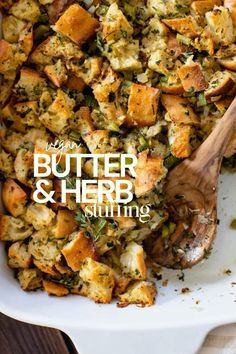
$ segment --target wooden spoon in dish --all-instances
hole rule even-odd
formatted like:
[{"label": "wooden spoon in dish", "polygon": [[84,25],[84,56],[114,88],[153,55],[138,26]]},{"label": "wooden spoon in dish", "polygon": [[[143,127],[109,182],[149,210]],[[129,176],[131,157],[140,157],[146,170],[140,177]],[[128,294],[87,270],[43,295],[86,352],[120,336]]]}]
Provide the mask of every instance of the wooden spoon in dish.
[{"label": "wooden spoon in dish", "polygon": [[232,133],[236,126],[236,97],[227,111],[209,136],[190,158],[185,160],[169,173],[164,189],[164,193],[170,214],[176,224],[176,228],[173,234],[166,238],[160,236],[155,239],[155,235],[148,252],[153,260],[159,264],[171,268],[180,269],[189,268],[200,262],[209,252],[216,234],[217,222],[217,209],[216,211],[218,178],[223,157],[228,143]]}]

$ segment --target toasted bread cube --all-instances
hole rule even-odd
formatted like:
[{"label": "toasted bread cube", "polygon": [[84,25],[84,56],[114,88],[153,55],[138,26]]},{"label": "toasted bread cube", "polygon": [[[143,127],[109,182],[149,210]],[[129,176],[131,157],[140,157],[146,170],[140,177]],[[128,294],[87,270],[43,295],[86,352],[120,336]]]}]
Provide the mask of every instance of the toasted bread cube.
[{"label": "toasted bread cube", "polygon": [[86,235],[86,231],[82,231],[78,232],[75,232],[75,233],[71,235],[71,239],[68,244],[66,244],[63,248],[61,252],[65,258],[68,265],[73,271],[79,271],[81,268],[83,262],[88,256],[92,259],[96,259],[97,258],[94,246],[92,241],[90,237]]},{"label": "toasted bread cube", "polygon": [[36,203],[32,203],[32,204],[28,206],[26,212],[25,219],[28,223],[33,225],[33,226],[36,230],[40,230],[50,225],[55,216],[55,213],[49,208],[45,205]]},{"label": "toasted bread cube", "polygon": [[169,65],[170,57],[168,53],[164,50],[160,49],[157,49],[157,50],[151,53],[148,63],[148,67],[152,70],[159,73],[163,75],[168,75],[169,71],[168,69]]},{"label": "toasted bread cube", "polygon": [[199,123],[198,118],[189,104],[189,101],[185,98],[173,95],[162,95],[162,103],[165,108],[167,111],[171,120],[175,123],[180,124],[197,124]]},{"label": "toasted bread cube", "polygon": [[79,66],[75,63],[71,62],[68,66],[69,68],[76,76],[81,77],[84,82],[88,85],[89,85],[100,75],[102,67],[102,58],[100,57],[88,57],[81,66]]},{"label": "toasted bread cube", "polygon": [[137,176],[134,183],[135,191],[136,196],[139,197],[151,191],[156,185],[159,182],[166,176],[167,171],[163,164],[163,158],[158,156],[147,156],[147,151],[143,151],[145,152],[140,153],[138,158],[138,162],[136,168],[136,172]]},{"label": "toasted bread cube", "polygon": [[[14,84],[15,74],[14,72],[13,77],[14,78],[10,78],[10,79],[1,75],[0,89],[1,93],[0,98],[0,108],[2,108],[6,103],[10,96],[12,92],[12,88]],[[0,67],[1,65],[1,48],[0,50]],[[1,41],[0,43],[0,48],[1,46]]]},{"label": "toasted bread cube", "polygon": [[224,7],[228,8],[232,19],[233,21],[234,27],[236,24],[236,0],[224,0]]},{"label": "toasted bread cube", "polygon": [[15,119],[18,118],[21,124],[28,126],[38,127],[42,126],[41,125],[38,119],[38,102],[36,101],[29,101],[27,102],[21,102],[17,103],[13,106],[15,113]]},{"label": "toasted bread cube", "polygon": [[38,268],[43,272],[54,276],[59,275],[55,268],[55,264],[57,264],[58,257],[60,257],[60,249],[62,246],[62,242],[52,237],[51,233],[47,229],[43,229],[36,232],[32,235],[28,245],[30,254],[32,255],[34,264]]},{"label": "toasted bread cube", "polygon": [[110,303],[112,299],[112,295],[113,289],[115,285],[114,273],[112,269],[106,265],[95,261],[91,258],[87,258],[84,262],[81,270],[80,271],[80,276],[84,282],[88,283],[88,292],[87,296],[94,301],[100,303]]},{"label": "toasted bread cube", "polygon": [[139,281],[137,282],[136,282],[132,285],[130,285],[125,293],[119,295],[118,298],[121,303],[120,305],[122,306],[130,304],[136,304],[142,306],[151,306],[154,304],[157,291],[156,287],[153,283],[145,281]]},{"label": "toasted bread cube", "polygon": [[228,158],[232,156],[236,153],[236,134],[234,131],[228,144],[227,145],[226,151],[224,155],[224,157]]},{"label": "toasted bread cube", "polygon": [[11,216],[5,215],[4,216],[1,212],[0,215],[0,240],[3,241],[8,241],[12,242],[24,240],[32,234],[33,230],[26,222],[19,218],[15,218]]},{"label": "toasted bread cube", "polygon": [[112,218],[117,221],[120,229],[124,230],[128,230],[127,231],[132,229],[136,227],[137,224],[136,223],[135,219],[130,217],[118,216],[120,217],[116,216]]},{"label": "toasted bread cube", "polygon": [[200,30],[195,20],[192,16],[188,16],[183,18],[163,19],[162,22],[173,30],[177,32],[190,38],[194,38],[198,36]]},{"label": "toasted bread cube", "polygon": [[181,1],[175,0],[167,0],[169,1],[163,0],[147,0],[147,5],[148,9],[152,15],[157,16],[161,18],[163,18],[171,16],[176,16],[181,13],[182,7],[181,8],[182,2],[184,6],[185,5],[185,1],[179,2]]},{"label": "toasted bread cube", "polygon": [[102,75],[101,79],[95,82],[92,87],[94,95],[97,101],[101,102],[105,102],[109,101],[109,97],[110,93],[116,93],[121,83],[121,79],[119,75],[110,67],[106,69]]},{"label": "toasted bread cube", "polygon": [[142,65],[139,59],[139,41],[137,40],[128,40],[123,38],[113,44],[111,48],[112,50],[105,53],[106,56],[110,62],[111,65],[114,70],[119,71],[128,71],[132,70],[136,71],[141,69]]},{"label": "toasted bread cube", "polygon": [[233,100],[234,99],[230,97],[227,97],[223,98],[218,101],[214,102],[214,103],[217,108],[222,114],[223,115],[229,107]]},{"label": "toasted bread cube", "polygon": [[10,154],[6,153],[4,150],[0,150],[0,170],[4,175],[5,176],[12,176],[14,171],[13,158]]},{"label": "toasted bread cube", "polygon": [[214,97],[222,95],[222,94],[226,94],[235,86],[235,82],[232,76],[229,72],[225,71],[221,72],[222,71],[219,71],[215,73],[214,74],[208,85],[208,87],[205,92],[205,95],[206,99],[211,99],[209,98]]},{"label": "toasted bread cube", "polygon": [[26,291],[32,291],[41,288],[42,284],[42,273],[37,269],[24,269],[20,271],[17,276],[20,284],[21,288]]},{"label": "toasted bread cube", "polygon": [[44,290],[49,294],[47,295],[51,295],[60,297],[65,296],[69,294],[69,290],[66,287],[61,284],[56,283],[45,279],[43,279],[43,286]]},{"label": "toasted bread cube", "polygon": [[48,78],[52,81],[55,86],[60,87],[67,79],[67,72],[65,66],[61,60],[59,60],[53,65],[46,65],[44,69],[44,71]]},{"label": "toasted bread cube", "polygon": [[2,25],[3,38],[10,43],[16,43],[18,42],[21,31],[25,28],[26,24],[27,23],[17,18],[14,16],[10,15],[8,16],[3,16]]},{"label": "toasted bread cube", "polygon": [[154,88],[143,85],[133,83],[130,90],[130,94],[128,104],[128,109],[126,121],[126,124],[130,126],[136,126],[141,127],[154,125],[156,122],[157,116],[158,102],[160,93],[159,89]]},{"label": "toasted bread cube", "polygon": [[20,149],[18,152],[14,162],[14,167],[16,175],[16,178],[22,183],[27,186],[32,187],[34,181],[34,177],[32,177],[33,171],[33,160],[34,158],[32,152],[27,150],[28,149]]},{"label": "toasted bread cube", "polygon": [[141,246],[134,242],[130,242],[127,246],[124,251],[121,255],[120,260],[121,265],[123,274],[133,279],[142,280],[147,278],[147,269],[145,263],[145,254],[142,246]]},{"label": "toasted bread cube", "polygon": [[172,123],[169,128],[168,134],[170,147],[172,155],[178,158],[186,158],[190,156],[192,151],[192,148],[190,142],[192,134],[192,127],[189,125],[183,125],[185,124],[177,125],[173,123]]},{"label": "toasted bread cube", "polygon": [[131,281],[131,278],[124,276],[124,275],[117,272],[115,272],[115,284],[114,295],[117,296],[118,296],[126,291],[127,288]]},{"label": "toasted bread cube", "polygon": [[95,31],[99,24],[98,20],[94,18],[85,10],[77,4],[74,4],[69,7],[59,19],[56,23],[54,27],[55,31],[61,33],[71,39],[74,43],[80,44],[90,38],[94,35]]},{"label": "toasted bread cube", "polygon": [[75,219],[75,214],[73,211],[65,210],[59,210],[57,214],[57,217],[55,229],[55,237],[58,238],[63,238],[73,233],[77,227],[77,223]]},{"label": "toasted bread cube", "polygon": [[16,85],[14,90],[18,98],[23,101],[29,99],[27,100],[33,101],[39,99],[42,93],[46,87],[46,80],[40,76],[40,74],[36,71],[32,69],[25,67],[21,69],[20,74],[20,78]]},{"label": "toasted bread cube", "polygon": [[85,106],[81,106],[83,107],[80,107],[79,111],[75,113],[74,119],[72,123],[71,121],[71,128],[78,132],[83,136],[92,132],[95,130],[89,107]]},{"label": "toasted bread cube", "polygon": [[2,195],[2,199],[6,209],[9,212],[15,217],[22,215],[25,211],[25,205],[27,201],[27,195],[23,189],[11,178],[9,178],[4,182],[3,186]]},{"label": "toasted bread cube", "polygon": [[204,51],[208,52],[210,56],[212,56],[214,55],[215,45],[212,34],[206,29],[204,30],[203,30],[198,38],[196,38],[192,44],[196,49],[200,51]]},{"label": "toasted bread cube", "polygon": [[32,262],[32,258],[28,250],[28,246],[20,241],[14,243],[9,247],[8,252],[8,258],[9,256],[8,263],[9,267],[14,268],[29,268]]},{"label": "toasted bread cube", "polygon": [[103,151],[105,152],[106,151],[106,147],[109,142],[109,131],[107,130],[95,130],[83,136],[83,139],[88,147],[89,151],[92,153],[97,153]]},{"label": "toasted bread cube", "polygon": [[221,65],[225,68],[231,70],[235,72],[236,70],[236,56],[231,56],[233,57],[222,59],[220,59],[218,60]]},{"label": "toasted bread cube", "polygon": [[206,80],[202,71],[201,65],[198,63],[194,63],[192,64],[186,64],[180,67],[177,71],[185,91],[190,92],[194,91],[195,92],[203,91],[206,88],[207,84]]},{"label": "toasted bread cube", "polygon": [[69,76],[65,84],[65,86],[72,90],[75,90],[79,92],[83,92],[83,91],[86,86],[86,84],[82,78],[77,76],[77,75],[70,73],[69,72]]},{"label": "toasted bread cube", "polygon": [[[70,0],[55,0],[48,6],[47,10],[49,18],[49,22],[54,25],[64,11],[67,6],[68,3],[70,3]],[[44,1],[46,0],[42,0]]]},{"label": "toasted bread cube", "polygon": [[102,30],[104,39],[108,42],[111,41],[115,41],[121,38],[126,38],[131,35],[133,34],[133,29],[121,10],[119,9],[118,5],[114,2],[109,7],[104,19],[102,23]]},{"label": "toasted bread cube", "polygon": [[198,15],[203,15],[207,12],[213,9],[215,7],[213,6],[218,6],[222,5],[222,0],[197,0],[192,2],[191,7]]},{"label": "toasted bread cube", "polygon": [[172,58],[178,58],[179,56],[187,51],[187,46],[181,43],[177,40],[177,37],[175,33],[169,33],[168,36],[167,44],[167,48]]},{"label": "toasted bread cube", "polygon": [[234,42],[235,37],[233,23],[233,22],[228,9],[222,6],[218,6],[220,7],[215,7],[213,11],[207,12],[206,15],[205,15],[209,31],[210,31],[216,44],[220,44],[226,46]]},{"label": "toasted bread cube", "polygon": [[44,126],[52,132],[56,134],[62,134],[66,132],[69,128],[68,120],[71,118],[73,114],[73,110],[75,103],[73,99],[70,99],[68,95],[63,91],[59,89],[57,92],[57,96],[53,102],[49,107],[47,112],[42,114],[39,118],[39,119]]},{"label": "toasted bread cube", "polygon": [[17,18],[21,20],[25,20],[30,22],[32,23],[36,23],[40,15],[40,9],[38,4],[36,0],[20,0],[16,2],[15,2],[11,8],[10,9],[9,13],[13,15]]},{"label": "toasted bread cube", "polygon": [[16,69],[18,65],[14,56],[14,49],[13,45],[2,39],[1,41],[0,39],[0,74],[4,74],[10,71],[16,70]]},{"label": "toasted bread cube", "polygon": [[180,80],[178,75],[177,75],[176,71],[173,71],[169,73],[167,77],[167,82],[162,82],[160,85],[162,92],[175,95],[182,94],[184,93],[184,89],[182,84]]}]

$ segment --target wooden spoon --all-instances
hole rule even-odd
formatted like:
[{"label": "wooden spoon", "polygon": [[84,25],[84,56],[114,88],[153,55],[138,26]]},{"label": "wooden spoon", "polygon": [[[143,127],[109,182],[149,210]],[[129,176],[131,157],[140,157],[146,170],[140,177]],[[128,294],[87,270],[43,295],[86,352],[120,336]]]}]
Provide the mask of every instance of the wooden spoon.
[{"label": "wooden spoon", "polygon": [[226,113],[219,121],[210,135],[203,143],[193,154],[190,158],[185,160],[169,173],[164,189],[164,193],[169,211],[176,224],[176,228],[173,234],[166,238],[154,236],[153,242],[149,248],[149,253],[152,259],[159,264],[171,268],[182,269],[192,267],[203,259],[209,252],[216,234],[217,216],[216,206],[217,200],[217,192],[218,178],[223,157],[228,143],[232,133],[236,126],[236,97]]}]

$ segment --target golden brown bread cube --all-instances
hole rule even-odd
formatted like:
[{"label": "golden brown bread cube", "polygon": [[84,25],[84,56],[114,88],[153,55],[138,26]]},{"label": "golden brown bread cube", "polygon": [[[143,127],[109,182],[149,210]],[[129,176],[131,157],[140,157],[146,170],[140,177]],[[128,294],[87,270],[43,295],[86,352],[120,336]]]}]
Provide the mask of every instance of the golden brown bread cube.
[{"label": "golden brown bread cube", "polygon": [[40,75],[36,70],[31,69],[27,67],[23,67],[20,72],[20,78],[16,85],[14,90],[15,90],[16,95],[19,96],[20,100],[27,100],[33,101],[39,99],[43,92],[46,87],[46,80],[42,77]]},{"label": "golden brown bread cube", "polygon": [[45,66],[44,71],[48,78],[53,82],[56,87],[61,87],[61,86],[67,79],[67,71],[65,67],[65,66],[61,60],[59,60],[54,64]]},{"label": "golden brown bread cube", "polygon": [[29,268],[32,262],[32,258],[31,255],[28,250],[28,246],[22,242],[20,241],[14,243],[9,247],[8,252],[8,257],[9,257],[8,261],[8,265],[12,268]]},{"label": "golden brown bread cube", "polygon": [[228,8],[232,19],[235,27],[236,23],[236,0],[224,0],[224,7]]},{"label": "golden brown bread cube", "polygon": [[75,120],[71,121],[71,128],[78,132],[83,136],[92,132],[95,130],[89,107],[85,106],[83,106],[75,113],[74,118],[74,119]]},{"label": "golden brown bread cube", "polygon": [[61,252],[65,258],[68,265],[73,271],[79,271],[81,268],[83,262],[88,256],[92,259],[96,259],[97,258],[95,249],[92,241],[90,237],[86,235],[86,231],[79,231],[71,235],[71,239],[63,248]]},{"label": "golden brown bread cube", "polygon": [[224,71],[219,71],[215,73],[214,74],[208,85],[208,87],[205,91],[205,95],[206,99],[211,99],[209,98],[214,97],[228,94],[230,90],[234,88],[235,84],[233,77],[230,72]]},{"label": "golden brown bread cube", "polygon": [[80,44],[88,39],[94,35],[95,31],[99,24],[98,20],[94,18],[85,10],[77,4],[74,4],[69,7],[59,19],[56,23],[54,27],[55,31],[59,32],[68,37],[74,42]]},{"label": "golden brown bread cube", "polygon": [[10,15],[8,16],[3,16],[2,24],[3,38],[7,41],[11,43],[16,43],[18,42],[21,31],[25,28],[26,24],[26,22],[16,18],[15,16]]},{"label": "golden brown bread cube", "polygon": [[192,148],[190,143],[193,130],[191,126],[182,124],[181,125],[177,125],[173,123],[171,123],[168,132],[168,136],[169,140],[170,148],[172,155],[178,158],[186,158],[190,156],[192,151]]},{"label": "golden brown bread cube", "polygon": [[141,246],[135,242],[130,242],[127,246],[124,251],[121,255],[120,260],[122,271],[124,275],[133,279],[140,280],[145,280],[147,277],[147,270],[145,262],[145,254],[142,246]]},{"label": "golden brown bread cube", "polygon": [[60,297],[65,296],[69,294],[69,290],[64,286],[61,284],[56,283],[45,279],[43,279],[43,286],[44,290],[49,294],[47,295],[52,295]]},{"label": "golden brown bread cube", "polygon": [[77,223],[75,219],[75,214],[73,211],[67,210],[59,210],[57,214],[56,220],[55,231],[55,237],[58,238],[62,238],[69,235],[74,232],[77,226]]},{"label": "golden brown bread cube", "polygon": [[42,275],[41,271],[35,268],[33,269],[24,269],[20,271],[19,272],[17,276],[18,279],[20,284],[21,288],[26,291],[32,291],[41,288],[42,284]]},{"label": "golden brown bread cube", "polygon": [[22,215],[25,211],[25,205],[27,201],[27,195],[25,191],[11,178],[7,178],[3,185],[2,194],[2,199],[5,207],[10,214],[15,217]]},{"label": "golden brown bread cube", "polygon": [[218,60],[221,65],[225,68],[231,70],[235,72],[236,70],[236,56],[231,56],[233,57],[221,59]]},{"label": "golden brown bread cube", "polygon": [[162,92],[175,95],[182,94],[185,92],[182,84],[179,77],[176,72],[177,71],[174,71],[170,72],[167,78],[167,82],[162,82],[160,85]]},{"label": "golden brown bread cube", "polygon": [[196,21],[195,20],[192,16],[186,16],[188,17],[179,18],[167,19],[163,19],[162,22],[173,30],[179,32],[179,33],[188,37],[193,38],[197,37],[199,33],[199,28]]},{"label": "golden brown bread cube", "polygon": [[136,126],[141,127],[154,125],[156,122],[157,116],[158,102],[160,93],[159,89],[150,87],[143,85],[133,83],[131,87],[129,99],[128,104],[128,110],[127,115],[125,123],[129,126]]},{"label": "golden brown bread cube", "polygon": [[11,217],[13,216],[4,215],[0,212],[0,240],[3,241],[8,241],[12,242],[24,240],[25,239],[31,235],[34,229],[30,226],[23,220],[18,217],[17,218]]},{"label": "golden brown bread cube", "polygon": [[159,156],[148,156],[147,151],[143,151],[145,152],[140,153],[138,158],[138,162],[136,168],[136,172],[137,176],[134,183],[135,193],[137,197],[144,195],[152,190],[158,182],[166,176],[167,171],[163,164],[163,158]]},{"label": "golden brown bread cube", "polygon": [[164,94],[161,98],[162,105],[164,106],[170,118],[170,120],[177,124],[198,124],[199,122],[197,115],[195,113],[191,107],[188,100],[186,98],[178,96],[172,95],[168,95]]},{"label": "golden brown bread cube", "polygon": [[198,63],[194,63],[190,64],[186,64],[180,67],[177,71],[185,91],[190,92],[197,92],[202,91],[206,88],[207,84],[206,80],[202,71],[201,65]]},{"label": "golden brown bread cube", "polygon": [[203,15],[208,11],[214,8],[214,6],[218,6],[222,4],[222,0],[200,0],[196,1],[193,1],[191,5],[191,8],[199,15]]},{"label": "golden brown bread cube", "polygon": [[87,145],[90,152],[93,153],[105,153],[106,151],[106,146],[109,142],[109,131],[107,130],[95,130],[83,136],[83,139]]},{"label": "golden brown bread cube", "polygon": [[25,216],[25,220],[30,224],[32,224],[35,230],[40,230],[49,227],[53,220],[55,216],[55,213],[49,208],[44,204],[32,203],[27,208]]},{"label": "golden brown bread cube", "polygon": [[139,281],[129,286],[125,293],[119,295],[118,298],[120,302],[119,306],[124,306],[130,304],[136,304],[142,306],[151,306],[154,304],[157,291],[156,287],[153,282],[143,281]]}]

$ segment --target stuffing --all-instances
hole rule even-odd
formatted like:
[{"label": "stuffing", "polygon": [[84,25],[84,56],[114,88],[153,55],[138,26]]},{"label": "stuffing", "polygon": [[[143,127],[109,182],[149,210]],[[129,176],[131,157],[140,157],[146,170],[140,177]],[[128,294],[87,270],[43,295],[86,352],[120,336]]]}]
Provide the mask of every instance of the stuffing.
[{"label": "stuffing", "polygon": [[163,19],[162,21],[165,25],[169,27],[173,30],[176,31],[181,34],[190,38],[194,38],[197,37],[200,31],[200,29],[197,23],[193,17],[192,16],[188,16],[183,18]]},{"label": "stuffing", "polygon": [[46,87],[46,80],[40,76],[40,74],[36,71],[32,69],[25,67],[21,69],[20,74],[20,78],[16,85],[14,90],[17,97],[21,100],[28,100],[33,101],[38,99],[42,94]]},{"label": "stuffing", "polygon": [[121,38],[126,38],[132,35],[133,33],[133,28],[128,21],[116,3],[112,3],[108,9],[107,13],[106,14],[102,23],[102,31],[104,39],[108,42],[111,41],[115,41]]},{"label": "stuffing", "polygon": [[57,32],[61,33],[72,40],[74,43],[80,44],[84,42],[93,36],[99,24],[100,23],[78,4],[73,4],[68,8],[55,24],[54,29]]},{"label": "stuffing", "polygon": [[160,83],[160,87],[162,91],[162,92],[175,95],[182,94],[184,93],[184,89],[179,77],[175,71],[171,71],[166,78],[167,78],[166,83],[165,81]]},{"label": "stuffing", "polygon": [[232,102],[233,99],[230,97],[227,97],[223,98],[215,102],[214,103],[217,108],[221,113],[222,114],[224,114],[229,107]]},{"label": "stuffing", "polygon": [[27,223],[18,217],[17,218],[11,217],[13,216],[4,215],[0,213],[0,240],[3,241],[7,241],[14,242],[23,240],[27,238],[32,234],[33,230]]},{"label": "stuffing", "polygon": [[120,71],[134,70],[135,71],[139,70],[143,67],[139,59],[139,41],[137,40],[128,40],[123,38],[118,41],[110,46],[109,51],[105,52],[104,54],[108,59],[113,69],[119,72]]},{"label": "stuffing", "polygon": [[23,126],[40,127],[41,125],[38,118],[39,113],[38,112],[38,102],[36,101],[29,101],[27,102],[20,102],[13,105],[14,113],[14,118],[19,120],[19,121]]},{"label": "stuffing", "polygon": [[68,78],[65,84],[65,86],[72,90],[75,90],[79,92],[83,92],[83,91],[86,86],[86,84],[82,78],[78,76],[73,73],[69,72],[68,74]]},{"label": "stuffing", "polygon": [[7,176],[12,176],[14,171],[13,158],[10,154],[6,153],[3,149],[0,148],[0,170],[3,175],[9,177]]},{"label": "stuffing", "polygon": [[[2,108],[6,103],[10,96],[12,92],[12,88],[14,84],[15,74],[12,75],[12,72],[10,79],[9,79],[0,73],[0,93],[1,91],[0,100],[0,108]],[[1,59],[0,60],[0,66],[1,64]],[[0,56],[1,57],[1,53]]]},{"label": "stuffing", "polygon": [[61,251],[69,267],[74,271],[79,271],[81,268],[83,262],[88,256],[92,259],[96,260],[97,258],[96,252],[92,241],[90,237],[86,235],[86,231],[84,230],[82,231],[76,232],[71,235],[68,243],[63,247],[62,251]]},{"label": "stuffing", "polygon": [[33,187],[32,186],[34,182],[33,173],[33,156],[32,152],[27,150],[28,149],[19,149],[16,157],[14,163],[14,168],[17,180],[29,187]]},{"label": "stuffing", "polygon": [[168,136],[169,140],[170,148],[172,155],[178,158],[186,158],[190,156],[192,151],[191,143],[191,139],[193,131],[193,128],[189,125],[183,125],[185,124],[178,125],[171,123],[168,130]]},{"label": "stuffing", "polygon": [[102,67],[102,58],[96,57],[91,57],[82,62],[84,63],[80,65],[79,66],[77,62],[68,64],[68,68],[70,69],[72,73],[79,77],[88,85],[92,84],[94,80],[98,77],[101,71]]},{"label": "stuffing", "polygon": [[206,80],[203,73],[201,66],[199,63],[194,63],[190,64],[186,64],[180,67],[177,71],[178,74],[182,84],[185,91],[190,92],[197,92],[202,91],[206,88],[207,84]]},{"label": "stuffing", "polygon": [[172,60],[170,55],[166,51],[162,49],[159,49],[154,52],[152,52],[148,62],[148,67],[152,70],[160,74],[164,75],[168,75],[169,71],[173,66]]},{"label": "stuffing", "polygon": [[55,213],[49,208],[46,205],[42,204],[32,203],[32,204],[28,206],[26,212],[25,216],[25,220],[30,224],[33,225],[34,229],[39,230],[40,230],[46,227],[49,227],[53,220],[55,216]]},{"label": "stuffing", "polygon": [[43,279],[43,287],[46,292],[50,295],[52,295],[60,297],[65,296],[69,294],[69,290],[64,286],[61,284],[56,283],[45,279]]},{"label": "stuffing", "polygon": [[144,281],[139,281],[129,286],[125,293],[119,295],[118,298],[121,304],[120,305],[122,306],[130,304],[135,304],[143,306],[150,306],[154,304],[156,293],[157,295],[157,290],[154,284],[155,283]]},{"label": "stuffing", "polygon": [[117,221],[120,229],[123,230],[130,230],[136,227],[137,224],[134,218],[128,217],[119,216],[118,218],[118,216],[114,216],[113,219]]},{"label": "stuffing", "polygon": [[115,285],[114,273],[112,269],[106,265],[95,261],[91,258],[87,258],[84,262],[82,268],[79,273],[81,278],[84,282],[88,283],[88,297],[96,302],[101,303],[110,303],[112,299],[112,295],[113,289]]},{"label": "stuffing", "polygon": [[[49,20],[51,24],[55,24],[55,23],[59,18],[63,12],[69,2],[69,0],[54,0],[48,7],[47,9]],[[47,0],[42,0],[45,1],[49,1]]]},{"label": "stuffing", "polygon": [[52,81],[55,86],[60,87],[66,80],[67,82],[67,71],[64,64],[63,64],[62,60],[59,59],[55,64],[51,65],[46,65],[44,69],[44,71],[48,78]]},{"label": "stuffing", "polygon": [[131,278],[125,276],[119,272],[114,272],[115,280],[115,285],[114,294],[116,297],[125,292],[127,288],[131,281]]},{"label": "stuffing", "polygon": [[159,156],[148,156],[147,151],[141,152],[138,157],[138,162],[136,168],[136,172],[137,176],[134,183],[135,191],[135,195],[138,197],[144,195],[154,189],[158,182],[159,182],[167,175],[167,171],[163,164],[163,158]]},{"label": "stuffing", "polygon": [[69,126],[68,122],[73,115],[73,109],[75,104],[74,100],[70,98],[65,92],[59,89],[57,92],[56,98],[53,102],[48,108],[47,112],[43,113],[39,118],[39,119],[44,126],[52,132],[56,134],[62,134],[69,130]]},{"label": "stuffing", "polygon": [[18,64],[15,57],[15,49],[13,45],[2,39],[1,41],[0,39],[0,74],[5,74],[9,72],[10,71],[15,71],[18,66]]},{"label": "stuffing", "polygon": [[105,70],[101,79],[96,81],[92,86],[94,95],[97,101],[101,102],[105,102],[109,101],[109,97],[111,93],[115,94],[118,90],[122,80],[121,79],[119,75],[110,67],[107,67],[109,68]]},{"label": "stuffing", "polygon": [[199,0],[197,1],[193,1],[191,5],[191,8],[199,15],[203,15],[207,12],[213,9],[215,7],[213,6],[218,6],[222,5],[222,0]]},{"label": "stuffing", "polygon": [[187,46],[182,43],[181,42],[177,40],[177,38],[176,34],[172,33],[169,33],[167,41],[167,47],[168,51],[172,57],[177,58],[181,55],[185,53],[187,50]]},{"label": "stuffing", "polygon": [[205,95],[206,99],[210,99],[212,97],[219,96],[223,94],[227,94],[234,86],[235,82],[232,76],[229,72],[225,71],[219,71],[215,73],[214,74],[211,79],[206,90],[205,91]]},{"label": "stuffing", "polygon": [[2,194],[2,198],[4,205],[6,209],[12,216],[16,217],[21,215],[25,213],[25,207],[27,200],[27,195],[25,191],[11,178],[7,178],[3,185]]},{"label": "stuffing", "polygon": [[83,136],[83,139],[88,147],[89,151],[94,154],[95,153],[105,153],[106,151],[106,147],[109,143],[109,131],[107,130],[95,130]]},{"label": "stuffing", "polygon": [[235,37],[234,31],[233,22],[228,9],[224,7],[220,6],[218,7],[214,7],[213,11],[210,11],[206,13],[206,19],[209,31],[210,31],[216,44],[221,44],[226,46],[230,44],[234,41]]},{"label": "stuffing", "polygon": [[21,20],[25,20],[30,22],[33,23],[37,22],[38,19],[40,15],[40,9],[37,1],[35,0],[20,0],[16,2],[15,2],[11,8],[10,9],[9,13],[13,15],[17,18]]},{"label": "stuffing", "polygon": [[123,124],[125,120],[126,116],[125,115],[125,110],[115,101],[113,102],[99,102],[99,107],[101,112],[104,116],[107,121],[111,121],[111,124],[115,123],[116,124],[119,126]]},{"label": "stuffing", "polygon": [[50,232],[46,229],[42,229],[32,234],[29,244],[28,248],[31,255],[32,255],[34,264],[38,268],[43,272],[51,275],[55,277],[58,273],[55,268],[55,264],[57,263],[57,260],[60,255],[60,249],[63,245],[63,241],[55,239],[51,236]]},{"label": "stuffing", "polygon": [[225,7],[229,10],[231,17],[233,21],[234,27],[236,24],[236,1],[234,0],[224,0],[224,7]]},{"label": "stuffing", "polygon": [[73,211],[67,210],[59,210],[56,217],[56,223],[54,231],[54,234],[56,238],[63,238],[73,233],[76,229],[78,224],[75,219],[75,214]]},{"label": "stuffing", "polygon": [[26,291],[32,291],[41,288],[42,284],[42,274],[39,269],[34,268],[32,269],[26,269],[20,270],[17,276],[18,279],[20,284],[21,288]]},{"label": "stuffing", "polygon": [[147,6],[149,10],[152,15],[157,16],[161,18],[165,18],[165,17],[181,15],[181,13],[185,13],[186,11],[186,6],[190,5],[189,4],[189,1],[183,0],[185,1],[173,0],[168,0],[168,2],[165,1],[167,0],[147,0]]},{"label": "stuffing", "polygon": [[22,32],[26,25],[26,22],[19,19],[14,16],[10,15],[11,16],[3,16],[2,25],[2,29],[3,39],[8,42],[11,43],[16,43],[19,41],[20,33]]},{"label": "stuffing", "polygon": [[95,130],[89,107],[85,106],[83,106],[75,113],[74,118],[70,125],[72,129],[79,132],[81,135],[82,136],[83,136],[92,132]]},{"label": "stuffing", "polygon": [[219,59],[218,61],[223,67],[229,70],[232,70],[234,73],[236,70],[236,56],[233,56],[229,58]]},{"label": "stuffing", "polygon": [[212,34],[206,29],[201,32],[200,36],[196,38],[192,44],[196,49],[200,51],[204,51],[208,52],[209,55],[212,56],[214,55],[215,47],[215,45]]},{"label": "stuffing", "polygon": [[8,252],[8,257],[9,257],[8,261],[8,265],[12,268],[29,268],[32,262],[32,258],[29,252],[28,251],[28,246],[22,242],[20,241],[14,243],[9,247]]},{"label": "stuffing", "polygon": [[128,104],[128,110],[127,115],[125,123],[129,126],[139,126],[137,127],[151,126],[155,124],[157,119],[158,102],[160,93],[159,89],[150,87],[143,85],[133,83],[130,90],[130,94]]},{"label": "stuffing", "polygon": [[120,262],[123,274],[133,279],[141,280],[142,279],[146,279],[147,277],[147,271],[145,263],[145,254],[142,246],[141,246],[134,242],[130,242],[125,249],[120,258]]},{"label": "stuffing", "polygon": [[166,110],[171,121],[172,121],[177,124],[197,124],[199,123],[198,118],[191,107],[188,100],[186,98],[173,95],[168,95],[164,94],[166,95],[162,95],[161,100],[162,104]]}]

